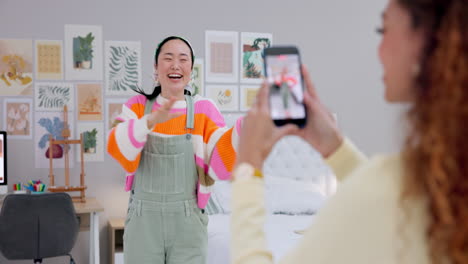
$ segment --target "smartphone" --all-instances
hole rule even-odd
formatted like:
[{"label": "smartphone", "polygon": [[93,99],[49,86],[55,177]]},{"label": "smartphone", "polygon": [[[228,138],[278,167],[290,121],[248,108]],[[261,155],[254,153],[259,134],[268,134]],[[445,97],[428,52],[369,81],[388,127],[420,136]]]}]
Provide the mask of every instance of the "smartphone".
[{"label": "smartphone", "polygon": [[301,67],[301,61],[298,48],[294,46],[274,46],[264,49],[264,57],[265,73],[267,81],[270,86],[270,97],[269,97],[271,117],[276,126],[281,126],[290,123],[296,124],[300,127],[304,127],[306,123],[307,117],[306,109],[304,103],[304,85]]}]

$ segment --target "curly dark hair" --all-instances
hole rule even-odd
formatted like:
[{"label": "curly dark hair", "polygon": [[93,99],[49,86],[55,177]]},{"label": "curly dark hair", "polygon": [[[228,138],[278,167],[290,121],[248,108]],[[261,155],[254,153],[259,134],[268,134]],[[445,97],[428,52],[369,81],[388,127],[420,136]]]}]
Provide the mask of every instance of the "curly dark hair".
[{"label": "curly dark hair", "polygon": [[429,226],[427,232],[428,245],[432,263],[468,264],[468,153],[468,72],[468,0],[398,0],[396,1],[410,13],[413,28],[420,30],[426,34],[426,42],[421,63],[421,71],[417,79],[417,90],[414,104],[407,114],[410,130],[404,148],[406,174],[404,191],[401,199],[422,195],[428,198],[429,206]]}]

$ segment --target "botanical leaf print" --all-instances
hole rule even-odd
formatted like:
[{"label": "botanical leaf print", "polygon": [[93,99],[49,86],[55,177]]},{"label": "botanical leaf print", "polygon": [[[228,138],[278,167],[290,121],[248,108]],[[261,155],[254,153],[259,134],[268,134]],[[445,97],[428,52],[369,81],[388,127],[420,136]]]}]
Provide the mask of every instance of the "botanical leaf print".
[{"label": "botanical leaf print", "polygon": [[130,91],[130,89],[136,90],[138,83],[139,76],[138,69],[138,54],[136,50],[132,50],[127,47],[120,47],[110,46],[109,79],[109,89],[113,91]]},{"label": "botanical leaf print", "polygon": [[41,86],[38,91],[39,95],[38,97],[39,101],[38,107],[49,108],[59,108],[64,106],[68,104],[70,100],[70,87],[54,86]]}]

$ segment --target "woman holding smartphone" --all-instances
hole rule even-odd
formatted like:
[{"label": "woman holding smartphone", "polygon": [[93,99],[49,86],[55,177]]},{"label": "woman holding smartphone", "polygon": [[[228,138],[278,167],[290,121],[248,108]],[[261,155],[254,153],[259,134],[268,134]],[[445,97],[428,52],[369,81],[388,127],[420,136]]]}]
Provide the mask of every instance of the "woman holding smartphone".
[{"label": "woman holding smartphone", "polygon": [[263,177],[260,170],[274,143],[285,134],[297,134],[321,153],[342,183],[338,191],[317,214],[311,226],[300,243],[280,263],[288,264],[313,263],[409,263],[413,264],[434,263],[468,264],[468,256],[468,146],[468,105],[468,0],[389,0],[383,15],[383,27],[377,31],[383,35],[379,49],[379,56],[384,69],[385,99],[390,102],[408,102],[413,105],[407,114],[410,128],[401,154],[376,157],[368,160],[349,140],[343,137],[331,115],[320,102],[307,72],[303,70],[306,86],[305,102],[308,113],[306,128],[300,130],[290,125],[280,128],[274,127],[270,115],[267,84],[261,88],[255,105],[244,120],[242,133],[249,137],[241,137],[237,164],[234,172],[232,228],[232,264],[256,264],[273,263],[271,252],[267,251],[263,225],[265,217]]},{"label": "woman holding smartphone", "polygon": [[125,263],[152,264],[205,264],[206,259],[208,218],[204,211],[210,197],[210,189],[215,180],[226,180],[230,178],[236,153],[232,143],[237,140],[239,121],[236,128],[226,129],[223,117],[213,102],[198,95],[192,97],[188,91],[195,57],[192,48],[188,41],[180,37],[172,36],[163,40],[156,49],[154,66],[159,84],[150,95],[140,90],[138,95],[131,98],[123,105],[122,114],[117,118],[118,123],[109,134],[108,143],[108,153],[117,160],[127,173],[126,190],[131,191],[124,233],[124,255]]}]

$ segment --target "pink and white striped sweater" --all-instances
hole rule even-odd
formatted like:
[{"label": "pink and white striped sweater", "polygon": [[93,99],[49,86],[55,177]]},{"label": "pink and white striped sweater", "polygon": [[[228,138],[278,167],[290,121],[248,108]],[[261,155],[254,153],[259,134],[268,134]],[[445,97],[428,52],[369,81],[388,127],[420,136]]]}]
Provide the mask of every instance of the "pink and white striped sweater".
[{"label": "pink and white striped sweater", "polygon": [[[226,127],[223,116],[211,100],[195,95],[194,100],[194,128],[192,132],[192,141],[195,155],[194,157],[199,177],[197,188],[198,208],[204,208],[209,200],[212,186],[215,180],[229,180],[234,166],[242,118],[238,119],[234,127],[230,129]],[[181,112],[185,114],[166,122],[156,125],[151,132],[147,127],[147,115],[144,115],[145,106],[147,99],[142,95],[137,95],[129,99],[123,106],[122,113],[115,119],[120,122],[111,130],[108,136],[107,152],[118,161],[126,172],[126,191],[130,190],[133,182],[134,176],[139,164],[141,152],[146,142],[148,134],[163,136],[172,136],[185,134],[186,106],[185,100],[177,101],[170,112]],[[152,108],[153,112],[168,100],[159,95]]]}]

